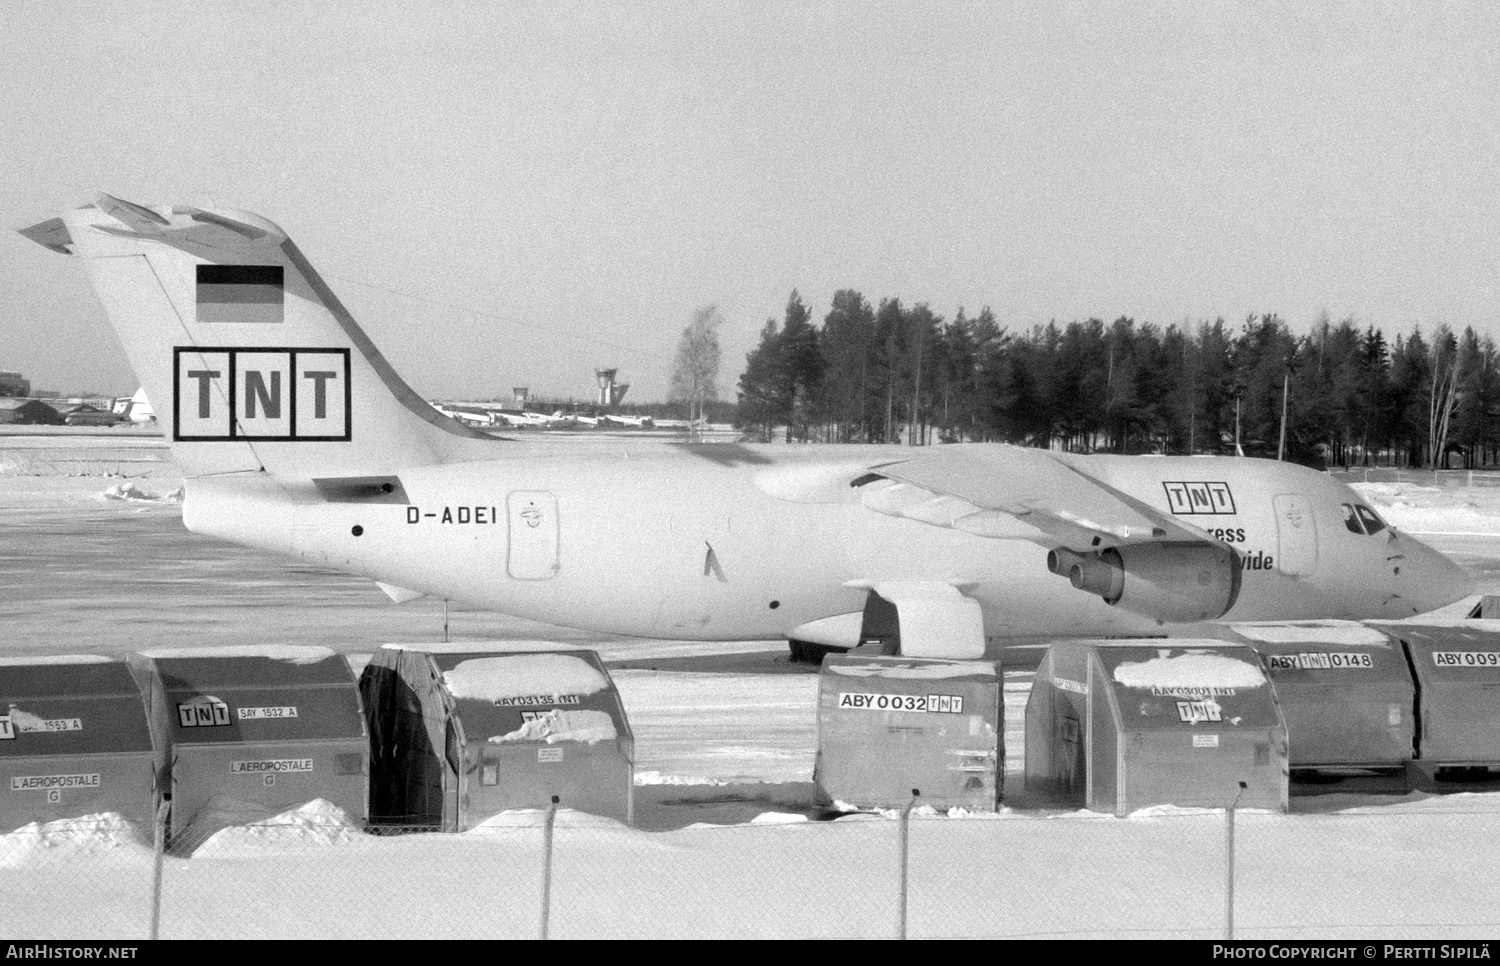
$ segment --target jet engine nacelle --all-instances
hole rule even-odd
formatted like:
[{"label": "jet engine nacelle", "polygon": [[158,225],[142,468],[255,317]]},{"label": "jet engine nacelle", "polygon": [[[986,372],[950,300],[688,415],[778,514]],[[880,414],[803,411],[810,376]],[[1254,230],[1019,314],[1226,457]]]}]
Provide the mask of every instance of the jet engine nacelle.
[{"label": "jet engine nacelle", "polygon": [[1241,572],[1238,556],[1231,548],[1199,543],[1164,543],[1113,548],[1083,554],[1062,547],[1048,553],[1048,568],[1052,573],[1068,577],[1074,588],[1101,596],[1107,603],[1162,622],[1186,622],[1217,619],[1232,607],[1239,593]]}]

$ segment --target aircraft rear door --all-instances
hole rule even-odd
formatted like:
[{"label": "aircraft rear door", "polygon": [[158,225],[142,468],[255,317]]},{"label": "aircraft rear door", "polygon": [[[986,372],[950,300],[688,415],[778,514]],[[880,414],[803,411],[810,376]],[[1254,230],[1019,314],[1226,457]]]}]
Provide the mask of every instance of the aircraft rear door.
[{"label": "aircraft rear door", "polygon": [[1300,494],[1282,494],[1274,497],[1273,503],[1277,524],[1278,546],[1276,569],[1290,576],[1309,576],[1315,572],[1319,560],[1315,519],[1309,500]]},{"label": "aircraft rear door", "polygon": [[513,491],[508,495],[507,502],[509,530],[509,544],[507,571],[510,577],[521,580],[546,580],[555,577],[559,569],[558,552],[558,511],[556,498],[552,493],[544,491]]}]

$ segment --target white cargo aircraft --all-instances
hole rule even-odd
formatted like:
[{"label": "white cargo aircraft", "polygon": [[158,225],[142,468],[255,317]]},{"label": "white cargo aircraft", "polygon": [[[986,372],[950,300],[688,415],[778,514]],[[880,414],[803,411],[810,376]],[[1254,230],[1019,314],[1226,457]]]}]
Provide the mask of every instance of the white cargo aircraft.
[{"label": "white cargo aircraft", "polygon": [[702,640],[788,639],[842,648],[876,639],[911,656],[977,658],[989,637],[1159,635],[1171,625],[1208,621],[1409,617],[1469,595],[1470,577],[1436,551],[1388,526],[1349,488],[1308,468],[1257,459],[1084,456],[999,445],[951,445],[921,448],[572,443],[496,439],[442,416],[403,382],[285,232],[259,215],[219,209],[144,207],[101,195],[97,203],[21,231],[29,238],[82,261],[187,477],[184,521],[188,529],[374,579],[397,601],[430,595],[543,621],[612,634]]}]

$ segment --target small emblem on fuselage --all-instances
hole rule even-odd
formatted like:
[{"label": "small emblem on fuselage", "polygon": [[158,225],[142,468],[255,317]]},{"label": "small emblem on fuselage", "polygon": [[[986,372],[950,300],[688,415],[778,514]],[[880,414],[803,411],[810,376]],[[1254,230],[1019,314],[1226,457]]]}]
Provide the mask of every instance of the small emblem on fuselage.
[{"label": "small emblem on fuselage", "polygon": [[1171,481],[1163,483],[1171,513],[1179,515],[1197,515],[1201,514],[1234,515],[1237,511],[1228,482],[1192,481]]}]

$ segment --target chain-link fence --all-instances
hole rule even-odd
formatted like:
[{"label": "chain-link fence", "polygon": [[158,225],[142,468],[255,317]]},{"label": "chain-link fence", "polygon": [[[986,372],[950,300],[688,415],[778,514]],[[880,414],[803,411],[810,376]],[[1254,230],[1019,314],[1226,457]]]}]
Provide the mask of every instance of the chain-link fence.
[{"label": "chain-link fence", "polygon": [[1500,814],[1455,797],[1323,814],[1157,810],[1122,819],[1085,812],[942,815],[920,808],[913,814],[861,814],[823,822],[782,814],[777,822],[647,832],[567,810],[509,813],[465,833],[445,834],[383,828],[376,835],[345,822],[283,818],[208,831],[158,851],[133,828],[103,819],[28,827],[0,838],[0,931],[38,939],[233,938],[773,938],[1154,937],[1215,938],[1484,937],[1500,929],[1500,876],[1494,875],[1492,843],[1500,839]]},{"label": "chain-link fence", "polygon": [[32,446],[28,445],[0,445],[0,476],[115,476],[138,477],[151,475],[171,465],[170,450],[158,440],[149,445]]},{"label": "chain-link fence", "polygon": [[1331,467],[1329,473],[1347,483],[1405,483],[1449,489],[1467,487],[1500,487],[1500,470],[1438,470],[1404,467]]}]

